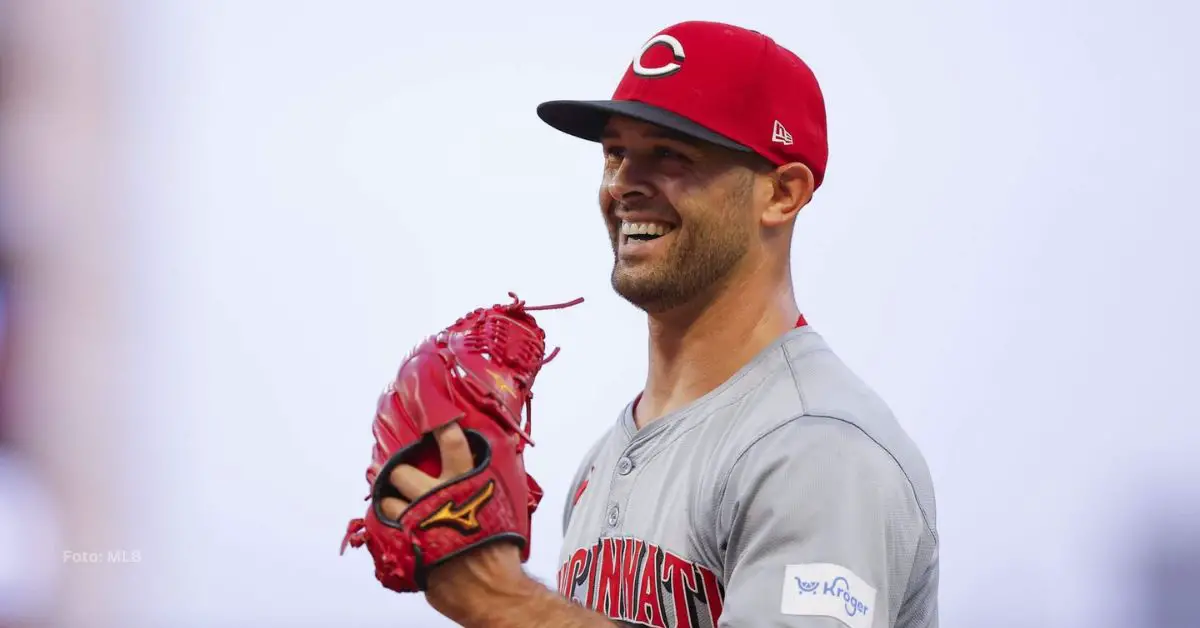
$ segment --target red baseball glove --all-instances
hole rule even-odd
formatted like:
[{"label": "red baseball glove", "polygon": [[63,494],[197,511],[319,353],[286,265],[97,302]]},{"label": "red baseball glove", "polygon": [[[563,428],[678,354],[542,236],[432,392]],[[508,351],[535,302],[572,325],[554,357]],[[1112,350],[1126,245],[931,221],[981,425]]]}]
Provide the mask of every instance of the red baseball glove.
[{"label": "red baseball glove", "polygon": [[[510,540],[522,547],[522,562],[529,560],[530,522],[544,492],[524,468],[524,446],[532,444],[530,415],[533,383],[542,366],[551,360],[558,350],[545,357],[545,333],[527,312],[568,307],[584,301],[529,308],[511,292],[513,303],[477,309],[416,347],[404,361],[395,378],[380,397],[372,429],[376,440],[366,478],[371,490],[365,518],[351,520],[341,547],[366,545],[375,562],[377,580],[396,592],[424,591],[430,569],[466,550],[497,540]],[[409,464],[436,478],[441,474],[441,458],[432,432],[456,420],[465,432],[476,467],[463,477],[453,479],[414,499],[397,520],[389,519],[379,506],[385,497],[402,497],[389,481],[390,472],[399,464]]]}]

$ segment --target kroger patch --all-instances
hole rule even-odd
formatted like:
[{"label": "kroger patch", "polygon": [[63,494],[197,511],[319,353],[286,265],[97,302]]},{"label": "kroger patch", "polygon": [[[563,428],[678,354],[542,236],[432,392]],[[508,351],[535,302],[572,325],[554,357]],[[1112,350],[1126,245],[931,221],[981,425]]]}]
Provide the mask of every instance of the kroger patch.
[{"label": "kroger patch", "polygon": [[875,607],[877,591],[864,580],[845,567],[827,563],[816,563],[799,565],[788,565],[785,569],[780,609],[782,614],[798,616],[823,616],[837,619],[849,628],[870,628],[876,611]]}]

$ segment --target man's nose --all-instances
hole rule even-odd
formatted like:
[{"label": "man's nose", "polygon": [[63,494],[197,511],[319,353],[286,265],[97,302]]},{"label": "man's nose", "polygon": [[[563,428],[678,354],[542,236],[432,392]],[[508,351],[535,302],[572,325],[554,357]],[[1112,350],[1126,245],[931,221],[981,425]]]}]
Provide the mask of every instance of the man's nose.
[{"label": "man's nose", "polygon": [[654,189],[650,182],[644,163],[626,156],[618,167],[611,172],[606,183],[606,190],[615,200],[624,201],[637,197],[653,197]]}]

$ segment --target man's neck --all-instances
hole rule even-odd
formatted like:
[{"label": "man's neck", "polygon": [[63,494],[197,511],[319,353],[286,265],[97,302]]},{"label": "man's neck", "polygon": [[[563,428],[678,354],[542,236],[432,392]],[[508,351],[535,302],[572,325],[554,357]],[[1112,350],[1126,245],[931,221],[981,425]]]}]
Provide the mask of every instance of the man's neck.
[{"label": "man's neck", "polygon": [[720,386],[767,347],[796,325],[799,314],[788,277],[781,281],[736,281],[723,286],[718,296],[704,300],[704,304],[685,306],[664,314],[651,316],[649,320],[649,359],[647,381],[636,407],[635,418],[639,428],[687,405]]}]

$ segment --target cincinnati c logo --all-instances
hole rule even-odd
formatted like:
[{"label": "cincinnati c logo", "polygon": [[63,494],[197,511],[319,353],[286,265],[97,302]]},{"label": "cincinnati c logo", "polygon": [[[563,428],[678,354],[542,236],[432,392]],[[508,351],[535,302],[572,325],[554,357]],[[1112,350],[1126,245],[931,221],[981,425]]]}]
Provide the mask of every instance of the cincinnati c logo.
[{"label": "cincinnati c logo", "polygon": [[[667,34],[660,34],[650,39],[642,48],[634,59],[632,67],[634,73],[640,76],[650,78],[658,78],[668,76],[680,70],[685,59],[684,49],[679,39]],[[648,51],[656,45],[665,45],[671,49],[674,60],[662,66],[650,68],[643,65],[642,61]]]},{"label": "cincinnati c logo", "polygon": [[479,511],[492,497],[494,493],[494,480],[489,480],[479,491],[460,506],[456,505],[452,499],[443,505],[435,512],[420,523],[418,528],[425,530],[439,526],[451,527],[464,534],[469,534],[479,531],[480,527],[477,516]]}]

